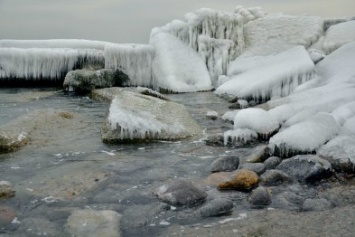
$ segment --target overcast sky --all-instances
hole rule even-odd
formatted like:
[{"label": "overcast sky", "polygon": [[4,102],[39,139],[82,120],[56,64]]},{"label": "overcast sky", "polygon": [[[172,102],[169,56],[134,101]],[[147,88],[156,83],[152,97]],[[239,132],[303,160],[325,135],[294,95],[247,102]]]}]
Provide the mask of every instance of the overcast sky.
[{"label": "overcast sky", "polygon": [[107,41],[119,43],[148,43],[150,31],[153,27],[164,25],[174,19],[183,19],[184,15],[197,9],[204,7],[233,12],[234,8],[239,5],[246,7],[260,6],[269,13],[282,12],[288,14],[302,14],[315,15],[329,18],[355,16],[355,0],[274,0],[0,0],[0,39],[83,39]]}]

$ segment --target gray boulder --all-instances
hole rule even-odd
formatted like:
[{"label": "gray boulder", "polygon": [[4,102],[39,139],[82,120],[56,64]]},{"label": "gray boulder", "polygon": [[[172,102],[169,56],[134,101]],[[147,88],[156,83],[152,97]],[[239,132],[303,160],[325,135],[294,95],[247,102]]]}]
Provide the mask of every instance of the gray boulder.
[{"label": "gray boulder", "polygon": [[240,169],[244,169],[253,171],[259,175],[263,174],[266,170],[266,168],[264,164],[262,163],[245,163],[240,165]]},{"label": "gray boulder", "polygon": [[274,156],[272,157],[270,157],[264,161],[264,166],[265,164],[266,169],[273,169],[277,167],[282,161],[282,159],[278,157]]},{"label": "gray boulder", "polygon": [[218,172],[233,171],[237,169],[238,169],[239,163],[239,158],[235,156],[228,156],[224,157],[221,157],[215,160],[211,165],[211,172]]},{"label": "gray boulder", "polygon": [[332,169],[331,164],[327,161],[315,155],[299,155],[282,161],[280,165],[275,168],[281,170],[288,174],[292,177],[302,182],[309,182],[316,181],[322,179],[331,175]]},{"label": "gray boulder", "polygon": [[287,191],[280,194],[276,195],[272,202],[273,206],[278,208],[290,210],[297,211],[301,210],[302,205],[304,201],[304,198],[292,192]]},{"label": "gray boulder", "polygon": [[290,183],[292,182],[292,178],[286,173],[283,171],[279,170],[275,170],[271,169],[272,170],[268,170],[262,175],[261,176],[261,183],[266,186],[277,186],[286,183]]},{"label": "gray boulder", "polygon": [[200,202],[204,202],[207,196],[207,193],[198,187],[190,181],[182,179],[180,179],[168,184],[163,185],[158,188],[155,193],[159,199],[172,205],[181,206],[186,206],[184,205],[190,206]]},{"label": "gray boulder", "polygon": [[269,205],[271,202],[271,196],[267,189],[263,187],[258,187],[257,189],[253,190],[251,195],[249,199],[249,202],[252,206],[257,207],[263,207]]},{"label": "gray boulder", "polygon": [[142,142],[158,140],[177,140],[197,135],[202,133],[201,127],[197,123],[192,117],[184,105],[169,101],[167,101],[133,92],[127,91],[120,91],[115,97],[111,103],[108,116],[102,128],[101,132],[103,141],[109,143]]},{"label": "gray boulder", "polygon": [[64,80],[63,87],[68,91],[74,91],[82,93],[86,93],[90,92],[96,88],[103,88],[115,86],[120,86],[129,80],[128,76],[118,70],[114,70],[108,69],[96,70],[82,69],[68,72]]},{"label": "gray boulder", "polygon": [[230,213],[233,208],[233,203],[230,199],[224,198],[217,198],[219,199],[214,199],[210,201],[201,207],[198,211],[198,213],[201,215],[199,216],[206,217],[217,216]]}]

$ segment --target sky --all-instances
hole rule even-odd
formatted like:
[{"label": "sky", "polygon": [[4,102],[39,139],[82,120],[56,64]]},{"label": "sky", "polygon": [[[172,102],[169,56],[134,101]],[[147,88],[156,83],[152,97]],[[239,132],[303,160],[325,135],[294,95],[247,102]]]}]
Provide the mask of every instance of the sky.
[{"label": "sky", "polygon": [[269,13],[281,12],[285,14],[296,15],[305,14],[319,16],[327,18],[355,17],[355,0],[299,0],[295,1],[287,0],[27,0],[0,0],[0,39],[82,39],[106,41],[117,43],[148,43],[151,29],[155,27],[162,26],[174,19],[179,19],[183,20],[186,13],[194,11],[202,7],[225,11],[233,12],[236,6],[252,7],[259,6]]}]

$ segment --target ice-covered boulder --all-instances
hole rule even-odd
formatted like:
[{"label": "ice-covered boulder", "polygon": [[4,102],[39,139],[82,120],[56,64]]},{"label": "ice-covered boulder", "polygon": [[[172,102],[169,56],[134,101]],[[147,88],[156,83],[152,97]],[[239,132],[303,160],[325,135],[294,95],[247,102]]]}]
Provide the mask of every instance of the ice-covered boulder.
[{"label": "ice-covered boulder", "polygon": [[169,101],[128,91],[122,91],[117,94],[112,101],[107,119],[102,129],[102,139],[106,142],[124,142],[143,141],[166,140],[175,140],[184,138],[199,134],[201,133],[201,128],[191,116],[185,107],[185,106]]},{"label": "ice-covered boulder", "polygon": [[252,66],[248,66],[248,70],[243,73],[234,76],[216,89],[215,93],[219,95],[224,94],[229,94],[249,100],[254,100],[260,102],[264,102],[274,97],[288,96],[290,94],[296,89],[296,87],[308,81],[314,77],[314,64],[304,47],[299,46],[273,56],[268,57],[268,61],[264,61],[260,64],[256,63]]},{"label": "ice-covered boulder", "polygon": [[338,136],[330,141],[326,144],[320,148],[317,154],[331,163],[334,169],[343,171],[351,173],[355,173],[355,138],[348,136]]},{"label": "ice-covered boulder", "polygon": [[68,92],[73,90],[79,92],[86,93],[91,91],[96,88],[103,88],[115,86],[121,86],[130,80],[122,71],[116,70],[112,70],[108,69],[96,70],[82,69],[68,72],[64,80],[63,86]]},{"label": "ice-covered boulder", "polygon": [[236,128],[238,129],[230,130],[224,132],[224,144],[225,146],[229,144],[249,144],[256,141],[258,137],[258,134],[253,130],[246,128]]},{"label": "ice-covered boulder", "polygon": [[191,92],[211,90],[212,88],[211,81],[205,64],[196,52],[177,38],[167,33],[161,32],[158,30],[152,32],[150,43],[154,46],[156,53],[153,63],[153,73],[157,87],[161,90],[173,92]]},{"label": "ice-covered boulder", "polygon": [[303,121],[281,131],[270,139],[270,144],[273,150],[274,154],[280,157],[289,157],[298,154],[302,154],[315,152],[319,148],[334,137],[335,137],[339,130],[339,127],[334,118],[330,114],[326,113],[319,113]]}]

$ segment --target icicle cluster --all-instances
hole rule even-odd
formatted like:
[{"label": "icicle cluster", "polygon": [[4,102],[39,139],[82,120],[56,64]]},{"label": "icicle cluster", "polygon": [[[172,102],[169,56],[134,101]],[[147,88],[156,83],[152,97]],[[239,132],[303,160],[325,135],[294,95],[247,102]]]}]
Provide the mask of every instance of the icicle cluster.
[{"label": "icicle cluster", "polygon": [[258,137],[257,133],[253,130],[249,129],[236,129],[232,130],[229,130],[225,132],[224,133],[224,145],[239,143],[248,144],[257,139]]}]

